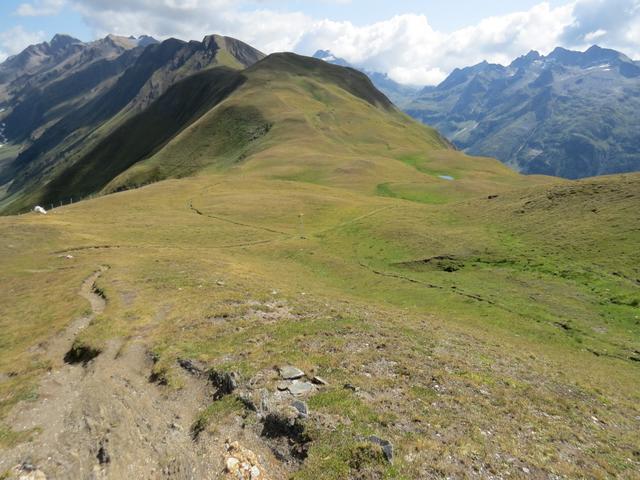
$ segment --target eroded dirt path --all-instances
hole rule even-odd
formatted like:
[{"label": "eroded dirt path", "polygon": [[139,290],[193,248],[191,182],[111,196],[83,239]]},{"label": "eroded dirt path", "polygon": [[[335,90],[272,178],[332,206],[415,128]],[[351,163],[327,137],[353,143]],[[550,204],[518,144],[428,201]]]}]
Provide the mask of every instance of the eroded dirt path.
[{"label": "eroded dirt path", "polygon": [[102,353],[87,363],[68,364],[63,361],[77,334],[107,308],[107,300],[96,290],[95,281],[107,271],[103,267],[84,282],[79,293],[91,304],[92,313],[75,321],[46,347],[55,368],[40,383],[37,401],[19,403],[7,420],[15,431],[36,431],[32,440],[0,454],[0,473],[25,463],[36,466],[49,479],[214,479],[223,477],[225,439],[238,440],[260,452],[259,440],[243,430],[241,422],[223,426],[216,437],[206,437],[194,442],[191,427],[198,413],[213,400],[211,386],[206,380],[184,373],[182,390],[174,390],[151,383],[149,379],[153,363],[141,338],[111,340]]}]

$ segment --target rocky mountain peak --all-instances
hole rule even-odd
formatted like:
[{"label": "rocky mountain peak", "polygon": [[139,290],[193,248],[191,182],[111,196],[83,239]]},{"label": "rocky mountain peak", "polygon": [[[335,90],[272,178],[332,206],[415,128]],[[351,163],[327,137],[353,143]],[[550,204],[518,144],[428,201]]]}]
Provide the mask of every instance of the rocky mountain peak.
[{"label": "rocky mountain peak", "polygon": [[65,34],[56,34],[49,43],[50,47],[55,50],[61,50],[71,45],[78,44],[82,44],[82,41],[69,35]]},{"label": "rocky mountain peak", "polygon": [[525,68],[532,64],[533,62],[541,60],[543,58],[538,51],[533,50],[525,55],[519,57],[513,61],[510,65],[510,67],[518,69],[521,68]]}]

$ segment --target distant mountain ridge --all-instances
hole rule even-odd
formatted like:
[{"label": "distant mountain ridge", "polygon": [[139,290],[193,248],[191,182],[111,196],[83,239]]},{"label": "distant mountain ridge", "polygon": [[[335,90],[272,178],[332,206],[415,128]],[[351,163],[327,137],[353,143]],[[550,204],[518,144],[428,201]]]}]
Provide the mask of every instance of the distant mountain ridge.
[{"label": "distant mountain ridge", "polygon": [[558,47],[545,57],[534,51],[515,60],[508,67],[485,62],[469,67],[455,70],[439,86],[424,88],[404,110],[413,117],[437,128],[460,148],[473,155],[492,156],[524,173],[554,175],[569,178],[579,178],[605,174],[640,171],[640,114],[640,64],[617,51],[594,46],[582,53]]},{"label": "distant mountain ridge", "polygon": [[400,84],[389,77],[387,73],[376,72],[356,67],[342,58],[336,57],[331,51],[325,50],[318,50],[313,57],[335,65],[352,68],[356,69],[363,72],[371,79],[372,83],[390,99],[393,103],[402,108],[408,102],[420,91],[419,87]]},{"label": "distant mountain ridge", "polygon": [[0,205],[28,192],[37,190],[92,152],[92,148],[131,118],[144,110],[174,85],[189,76],[207,69],[223,66],[233,70],[242,70],[265,57],[263,53],[235,39],[216,35],[205,37],[202,42],[170,39],[160,43],[149,37],[140,38],[109,36],[95,42],[85,43],[68,36],[56,35],[52,41],[30,47],[0,65],[0,91],[3,95],[0,99],[0,123],[3,127],[3,141],[22,147],[16,158],[0,163]]}]

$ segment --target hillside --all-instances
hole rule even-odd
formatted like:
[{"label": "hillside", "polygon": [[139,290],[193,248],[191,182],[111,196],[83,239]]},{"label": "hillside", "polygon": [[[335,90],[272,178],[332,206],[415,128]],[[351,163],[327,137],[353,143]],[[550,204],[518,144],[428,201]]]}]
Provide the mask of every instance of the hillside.
[{"label": "hillside", "polygon": [[[225,462],[237,452],[224,442],[236,442],[259,457],[251,463],[271,478],[321,479],[462,477],[478,471],[497,476],[634,478],[640,464],[637,454],[638,382],[638,223],[640,180],[638,175],[536,187],[437,207],[300,181],[225,175],[204,175],[156,184],[56,209],[44,217],[33,214],[0,219],[1,244],[0,363],[0,473],[27,459],[49,476],[66,478],[92,471],[111,479],[126,476],[162,478],[224,478]],[[276,368],[293,365],[326,384],[284,381]],[[391,465],[370,435],[392,444]],[[293,397],[287,390],[295,384],[312,392]]]},{"label": "hillside", "polygon": [[534,51],[505,67],[484,63],[455,71],[437,87],[425,89],[405,110],[414,117],[435,127],[460,148],[471,154],[495,157],[523,173],[552,175],[575,179],[597,175],[636,171],[640,170],[640,144],[636,133],[640,127],[637,111],[640,106],[640,67],[623,54],[595,46],[583,53],[558,48],[545,57]]},{"label": "hillside", "polygon": [[[195,73],[217,66],[224,66],[238,70],[245,68],[263,57],[261,53],[249,46],[234,39],[213,35],[200,42],[184,42],[172,39],[158,44],[143,38],[142,46],[123,51],[119,56],[107,59],[99,59],[61,76],[47,70],[47,76],[60,77],[57,81],[32,88],[14,99],[6,108],[2,120],[6,126],[4,132],[8,145],[20,145],[19,155],[11,162],[7,162],[0,171],[0,185],[4,184],[7,193],[0,200],[0,206],[10,205],[13,210],[23,208],[20,198],[27,192],[38,188],[74,164],[103,139],[131,118],[144,110],[167,91],[171,86]],[[127,39],[110,36],[104,41],[111,44],[135,46]],[[89,48],[92,44],[73,44],[75,48]],[[19,56],[7,60],[3,66],[12,65]],[[65,68],[63,63],[54,68]]]},{"label": "hillside", "polygon": [[640,173],[574,181],[520,175],[494,159],[466,156],[436,132],[401,113],[361,72],[285,52],[271,55],[240,71],[228,66],[205,69],[174,83],[144,109],[114,126],[44,187],[21,198],[25,205],[62,195],[94,193],[93,198],[38,213],[0,218],[0,479],[38,473],[49,478],[237,479],[234,470],[245,469],[246,478],[305,480],[487,478],[636,478],[639,469],[640,261]]}]

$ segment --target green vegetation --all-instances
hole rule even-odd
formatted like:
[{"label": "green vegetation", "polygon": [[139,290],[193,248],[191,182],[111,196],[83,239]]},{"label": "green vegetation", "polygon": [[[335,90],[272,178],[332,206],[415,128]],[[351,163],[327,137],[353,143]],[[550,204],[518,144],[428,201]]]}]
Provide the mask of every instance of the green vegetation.
[{"label": "green vegetation", "polygon": [[[193,358],[220,369],[239,371],[244,379],[283,363],[318,371],[332,385],[309,400],[310,409],[351,426],[331,435],[311,424],[311,450],[297,477],[339,478],[361,454],[352,439],[373,433],[391,438],[399,452],[392,477],[416,478],[424,467],[431,474],[460,474],[480,462],[500,473],[513,467],[495,459],[494,453],[509,455],[528,467],[569,476],[632,477],[638,398],[636,353],[638,349],[637,268],[638,176],[539,187],[466,202],[435,206],[359,194],[315,184],[209,176],[164,182],[59,209],[46,217],[31,215],[0,220],[4,237],[2,319],[2,373],[21,365],[14,383],[1,383],[4,413],[19,401],[15,381],[32,389],[39,374],[38,357],[27,348],[50,336],[50,325],[65,325],[85,308],[76,295],[79,283],[98,265],[111,265],[98,284],[109,300],[106,312],[78,337],[87,345],[102,348],[109,339],[143,335],[170,379],[178,358]],[[237,408],[233,396],[203,412],[197,424],[215,429]],[[560,444],[576,444],[586,447],[565,458],[552,453]],[[53,251],[102,245],[106,248],[74,251],[74,260],[61,259]],[[305,239],[299,239],[298,211],[305,212]],[[365,395],[340,388],[346,382],[357,386]],[[136,294],[132,305],[122,301],[128,291]],[[592,416],[609,426],[596,429]],[[463,463],[447,462],[448,454]]]},{"label": "green vegetation", "polygon": [[[22,408],[47,369],[59,369],[62,358],[50,360],[39,346],[86,312],[87,306],[78,293],[81,283],[101,266],[109,266],[96,283],[107,299],[106,308],[76,338],[76,345],[104,352],[115,342],[138,342],[154,357],[144,374],[165,385],[148,384],[168,397],[184,388],[185,375],[177,360],[186,358],[220,372],[238,372],[241,384],[277,391],[277,366],[294,365],[329,382],[307,399],[310,414],[303,427],[310,440],[307,456],[287,472],[296,479],[465,477],[473,473],[515,478],[528,471],[541,477],[596,478],[635,478],[639,466],[638,451],[640,319],[638,309],[640,277],[640,175],[606,177],[577,182],[518,175],[494,160],[470,157],[449,148],[436,132],[377,102],[355,78],[334,82],[335,71],[307,73],[304,61],[279,72],[297,57],[283,54],[249,69],[244,85],[110,185],[113,189],[166,167],[171,158],[190,165],[173,179],[56,209],[46,216],[33,214],[0,218],[0,416],[5,445],[22,441],[11,433],[11,411]],[[191,426],[203,443],[224,444],[228,430],[238,422],[248,432],[260,421],[248,400],[231,393],[199,410]],[[392,466],[367,438],[372,435],[391,441],[395,452]]]}]

